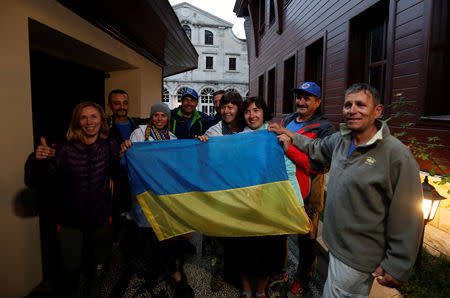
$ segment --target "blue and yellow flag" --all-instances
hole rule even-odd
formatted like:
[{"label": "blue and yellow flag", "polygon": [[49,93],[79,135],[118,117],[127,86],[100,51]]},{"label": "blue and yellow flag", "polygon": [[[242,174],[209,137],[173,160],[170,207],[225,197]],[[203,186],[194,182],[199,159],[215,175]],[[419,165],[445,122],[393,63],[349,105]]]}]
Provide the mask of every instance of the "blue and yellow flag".
[{"label": "blue and yellow flag", "polygon": [[224,237],[236,237],[307,233],[309,229],[309,222],[288,179],[282,150],[275,135],[264,130],[255,132],[211,138],[205,143],[195,140],[181,140],[134,143],[122,160],[122,164],[127,170],[135,199],[133,208],[140,208],[140,213],[154,230],[158,238],[162,240],[197,230],[206,235]]}]

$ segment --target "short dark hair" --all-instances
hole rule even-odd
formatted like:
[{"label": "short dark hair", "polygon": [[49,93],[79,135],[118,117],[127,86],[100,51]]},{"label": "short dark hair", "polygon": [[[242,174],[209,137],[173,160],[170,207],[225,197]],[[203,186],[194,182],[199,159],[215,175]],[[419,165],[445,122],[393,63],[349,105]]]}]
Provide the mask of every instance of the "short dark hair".
[{"label": "short dark hair", "polygon": [[242,97],[238,92],[233,91],[229,91],[224,94],[220,101],[220,106],[227,105],[225,104],[231,103],[237,106],[240,111],[243,100]]},{"label": "short dark hair", "polygon": [[346,97],[351,94],[357,93],[363,91],[366,95],[368,92],[371,96],[373,100],[374,106],[376,106],[381,103],[380,95],[377,89],[370,85],[366,83],[355,83],[348,88],[345,93],[345,97]]},{"label": "short dark hair", "polygon": [[125,91],[121,89],[117,89],[113,90],[109,93],[108,98],[108,104],[112,103],[111,102],[112,93],[113,94],[123,94],[127,96],[128,97],[129,97],[128,93]]},{"label": "short dark hair", "polygon": [[273,118],[272,117],[272,116],[268,110],[266,103],[262,98],[258,97],[250,97],[243,101],[241,110],[242,112],[242,119],[245,124],[245,120],[244,118],[245,110],[252,104],[250,103],[255,103],[256,107],[262,109],[264,117],[264,121],[268,121]]},{"label": "short dark hair", "polygon": [[217,95],[225,94],[226,93],[225,90],[219,90],[212,93],[213,98],[214,97]]}]

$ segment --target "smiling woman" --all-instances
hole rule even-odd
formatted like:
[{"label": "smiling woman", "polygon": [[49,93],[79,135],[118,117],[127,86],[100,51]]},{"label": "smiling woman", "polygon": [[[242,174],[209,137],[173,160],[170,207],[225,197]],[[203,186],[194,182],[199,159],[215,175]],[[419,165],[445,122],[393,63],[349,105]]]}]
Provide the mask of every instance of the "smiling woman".
[{"label": "smiling woman", "polygon": [[59,224],[58,235],[62,258],[61,280],[59,296],[70,296],[76,293],[81,273],[88,279],[87,296],[98,296],[99,284],[102,274],[102,269],[106,263],[112,247],[112,237],[110,219],[112,212],[112,193],[110,187],[110,182],[120,170],[119,161],[119,148],[113,139],[107,139],[109,131],[105,118],[103,109],[97,104],[92,102],[82,102],[75,107],[67,134],[67,142],[57,146],[54,155],[38,154],[38,152],[50,152],[46,142],[42,138],[42,144],[37,148],[28,173],[31,183],[41,188],[46,187],[54,191],[58,199],[55,203],[55,220]]},{"label": "smiling woman", "polygon": [[90,102],[83,102],[78,104],[73,111],[71,121],[66,135],[67,141],[79,141],[87,144],[91,144],[97,141],[98,138],[102,139],[106,139],[109,133],[109,131],[103,109],[98,104]]}]

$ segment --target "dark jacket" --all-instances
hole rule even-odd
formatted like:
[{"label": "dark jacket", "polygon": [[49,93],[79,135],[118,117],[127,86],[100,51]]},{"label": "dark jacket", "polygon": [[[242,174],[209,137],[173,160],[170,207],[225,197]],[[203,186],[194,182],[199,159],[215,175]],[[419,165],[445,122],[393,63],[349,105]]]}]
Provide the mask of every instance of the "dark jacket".
[{"label": "dark jacket", "polygon": [[112,210],[112,196],[110,188],[110,179],[120,168],[118,157],[119,148],[116,142],[111,139],[106,140],[100,139],[89,145],[79,142],[67,142],[57,146],[55,158],[51,160],[36,160],[33,156],[29,166],[32,170],[26,171],[26,180],[29,185],[48,187],[53,186],[57,194],[57,199],[55,203],[56,215],[58,223],[84,230],[98,228],[110,219]]},{"label": "dark jacket", "polygon": [[210,126],[212,126],[218,123],[222,120],[222,117],[220,113],[216,113],[214,116],[212,123],[212,125]]},{"label": "dark jacket", "polygon": [[194,113],[190,129],[189,130],[188,123],[184,118],[181,111],[181,107],[171,110],[171,130],[174,135],[179,139],[193,139],[197,135],[203,135],[208,128],[212,126],[214,119],[206,114],[202,112],[195,110]]},{"label": "dark jacket", "polygon": [[[107,118],[108,126],[110,130],[110,138],[113,138],[116,142],[116,143],[120,145],[124,140],[121,135],[120,131],[115,122],[113,117],[109,118]],[[147,124],[148,120],[149,119],[145,119],[128,117],[128,119],[131,125],[131,133],[140,125],[142,125]]]},{"label": "dark jacket", "polygon": [[[323,209],[323,200],[324,196],[323,192],[324,184],[324,178],[322,174],[324,170],[323,166],[310,160],[308,156],[293,145],[291,145],[286,153],[287,156],[297,165],[296,174],[300,187],[306,210],[311,213],[317,212]],[[333,133],[334,129],[333,125],[320,114],[313,115],[297,133],[308,136],[311,139],[322,138]],[[299,113],[295,112],[287,116],[282,120],[281,124],[284,128],[291,122],[295,120]]]}]

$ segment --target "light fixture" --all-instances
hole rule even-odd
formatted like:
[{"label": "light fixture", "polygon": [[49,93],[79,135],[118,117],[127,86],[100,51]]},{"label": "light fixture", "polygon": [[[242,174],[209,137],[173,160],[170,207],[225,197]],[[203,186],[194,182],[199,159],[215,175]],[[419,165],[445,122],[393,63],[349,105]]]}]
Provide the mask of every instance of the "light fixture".
[{"label": "light fixture", "polygon": [[422,183],[423,193],[423,205],[424,225],[428,222],[433,220],[439,205],[440,201],[446,199],[446,198],[440,195],[433,186],[429,184],[428,180],[428,176],[425,176],[424,182]]},{"label": "light fixture", "polygon": [[446,197],[441,196],[433,186],[429,184],[428,180],[428,176],[425,176],[424,181],[422,184],[423,192],[423,211],[424,221],[420,245],[418,253],[416,260],[416,265],[419,269],[421,265],[421,260],[423,245],[424,235],[425,231],[425,227],[427,223],[433,220],[439,205],[440,201],[446,199]]}]

